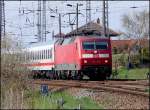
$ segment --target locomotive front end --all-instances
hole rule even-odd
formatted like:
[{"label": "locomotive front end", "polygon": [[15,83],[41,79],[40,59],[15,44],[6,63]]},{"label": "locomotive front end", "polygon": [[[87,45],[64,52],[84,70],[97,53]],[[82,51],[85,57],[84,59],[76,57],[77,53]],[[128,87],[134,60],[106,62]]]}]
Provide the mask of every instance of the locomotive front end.
[{"label": "locomotive front end", "polygon": [[112,64],[112,60],[111,49],[110,40],[108,39],[94,38],[92,39],[83,39],[80,44],[81,50],[79,51],[81,51],[80,55],[81,53],[80,63],[81,67],[80,67],[82,71],[92,79],[105,79],[111,75]]}]

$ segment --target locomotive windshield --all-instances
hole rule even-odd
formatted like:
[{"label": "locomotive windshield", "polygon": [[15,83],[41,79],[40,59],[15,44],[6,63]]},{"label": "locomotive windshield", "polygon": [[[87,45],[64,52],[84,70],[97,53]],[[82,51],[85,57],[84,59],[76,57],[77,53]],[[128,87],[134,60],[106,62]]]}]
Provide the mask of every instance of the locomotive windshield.
[{"label": "locomotive windshield", "polygon": [[83,42],[83,49],[88,50],[92,50],[96,49],[105,50],[108,48],[108,42],[103,42],[105,41],[101,42],[103,41],[99,42],[101,41],[97,42],[99,41],[93,42],[89,42],[85,41],[87,42]]}]

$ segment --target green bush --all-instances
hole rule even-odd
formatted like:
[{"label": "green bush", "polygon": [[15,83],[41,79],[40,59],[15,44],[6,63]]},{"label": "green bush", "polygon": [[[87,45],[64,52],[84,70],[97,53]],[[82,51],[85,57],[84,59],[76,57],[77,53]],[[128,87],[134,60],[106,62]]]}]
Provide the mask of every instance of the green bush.
[{"label": "green bush", "polygon": [[138,67],[140,63],[140,55],[138,54],[134,55],[131,55],[130,59],[131,57],[131,62],[134,67]]},{"label": "green bush", "polygon": [[150,52],[148,46],[147,48],[143,48],[143,60],[145,60],[150,61],[149,54],[150,56]]},{"label": "green bush", "polygon": [[127,62],[127,58],[128,58],[127,54],[121,53],[123,54],[117,54],[112,56],[112,63],[115,64],[115,62],[119,63],[119,66],[125,66]]}]

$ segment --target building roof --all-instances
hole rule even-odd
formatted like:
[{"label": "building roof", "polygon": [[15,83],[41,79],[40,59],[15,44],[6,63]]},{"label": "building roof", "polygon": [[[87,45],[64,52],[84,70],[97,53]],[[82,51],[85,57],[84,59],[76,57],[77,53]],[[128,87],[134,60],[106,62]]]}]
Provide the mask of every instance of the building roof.
[{"label": "building roof", "polygon": [[[78,33],[76,29],[66,34],[67,37],[75,35],[86,35],[93,34],[101,36],[103,32],[103,27],[99,24],[94,22],[90,22],[78,28]],[[117,32],[116,32],[109,28],[109,35],[112,36],[116,36],[121,34]]]},{"label": "building roof", "polygon": [[[131,39],[129,40],[111,40],[111,44],[112,48],[114,47],[118,47],[116,48],[121,47],[122,47],[126,45],[129,45],[127,46],[131,47],[137,44],[138,42],[138,40],[136,39]],[[148,47],[149,45],[149,40],[147,39],[141,39],[140,41],[140,45],[143,47]]]}]

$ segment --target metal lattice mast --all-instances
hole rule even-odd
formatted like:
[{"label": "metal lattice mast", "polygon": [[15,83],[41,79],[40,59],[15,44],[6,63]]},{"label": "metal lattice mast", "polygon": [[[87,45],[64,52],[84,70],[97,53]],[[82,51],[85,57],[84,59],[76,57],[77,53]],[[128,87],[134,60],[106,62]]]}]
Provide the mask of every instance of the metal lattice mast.
[{"label": "metal lattice mast", "polygon": [[0,8],[1,22],[0,20],[1,24],[0,22],[1,26],[1,30],[0,28],[1,34],[1,36],[5,37],[5,33],[6,35],[5,30],[5,7],[4,0],[1,0],[0,5],[1,10]]},{"label": "metal lattice mast", "polygon": [[[86,24],[91,21],[91,1],[90,0],[86,0]],[[86,26],[86,28],[87,28],[87,27]]]},{"label": "metal lattice mast", "polygon": [[41,0],[38,0],[38,10],[37,19],[38,17],[37,24],[37,32],[38,42],[41,42],[42,37],[41,30]]},{"label": "metal lattice mast", "polygon": [[42,42],[46,41],[46,0],[43,0],[43,4],[42,17]]},{"label": "metal lattice mast", "polygon": [[103,0],[103,36],[108,37],[109,37],[109,32],[108,19],[108,1]]},{"label": "metal lattice mast", "polygon": [[88,0],[86,2],[86,23],[90,22],[91,20],[91,2],[92,1]]}]

